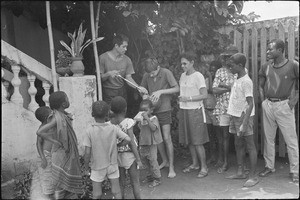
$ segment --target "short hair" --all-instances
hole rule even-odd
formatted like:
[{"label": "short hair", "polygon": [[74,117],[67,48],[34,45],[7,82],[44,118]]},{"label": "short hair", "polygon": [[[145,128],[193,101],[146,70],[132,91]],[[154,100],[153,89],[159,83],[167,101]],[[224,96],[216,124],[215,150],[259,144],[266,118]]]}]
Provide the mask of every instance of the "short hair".
[{"label": "short hair", "polygon": [[47,118],[48,118],[52,111],[50,108],[51,107],[45,106],[41,106],[43,107],[39,107],[35,112],[35,117],[42,123],[46,122]]},{"label": "short hair", "polygon": [[210,64],[210,66],[215,66],[217,70],[218,69],[222,67],[222,63],[218,60],[213,60]]},{"label": "short hair", "polygon": [[50,94],[49,99],[50,108],[53,109],[59,109],[66,100],[66,96],[67,96],[65,92],[61,91],[57,91]]},{"label": "short hair", "polygon": [[278,49],[282,49],[282,54],[285,50],[285,44],[283,40],[279,39],[274,39],[270,41],[269,44],[274,43],[275,43],[275,48]]},{"label": "short hair", "polygon": [[148,57],[150,58],[146,58],[143,62],[144,67],[146,72],[149,73],[153,71],[157,70],[157,69],[159,65],[158,60],[154,57]]},{"label": "short hair", "polygon": [[246,63],[247,59],[246,61],[246,56],[244,54],[240,53],[237,53],[233,55],[228,59],[232,60],[235,64],[242,64],[242,65],[244,68]]},{"label": "short hair", "polygon": [[127,103],[125,99],[124,98],[120,96],[117,96],[113,98],[111,102],[111,111],[115,114],[119,114],[125,112],[127,107]]},{"label": "short hair", "polygon": [[119,35],[114,36],[113,41],[113,45],[117,44],[118,46],[122,45],[124,41],[129,42],[129,38],[126,36],[122,34],[117,34]]},{"label": "short hair", "polygon": [[150,107],[148,108],[153,108],[154,106],[151,100],[149,99],[145,99],[141,101],[140,106],[141,107],[143,105],[147,105]]},{"label": "short hair", "polygon": [[196,54],[194,52],[190,51],[191,52],[185,52],[180,55],[180,59],[184,58],[191,62],[192,61],[196,62],[196,58],[197,58]]},{"label": "short hair", "polygon": [[100,118],[104,118],[108,116],[109,112],[109,105],[104,101],[95,101],[97,102],[93,102],[92,107],[92,116],[95,117]]}]

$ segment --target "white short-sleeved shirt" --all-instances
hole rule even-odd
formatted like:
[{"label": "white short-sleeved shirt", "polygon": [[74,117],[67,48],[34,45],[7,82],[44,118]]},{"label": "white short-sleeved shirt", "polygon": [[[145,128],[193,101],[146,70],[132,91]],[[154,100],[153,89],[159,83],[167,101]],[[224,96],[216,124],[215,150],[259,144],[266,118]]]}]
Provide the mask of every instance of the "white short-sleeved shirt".
[{"label": "white short-sleeved shirt", "polygon": [[117,151],[117,139],[123,140],[126,137],[128,137],[126,133],[123,132],[120,128],[116,126],[106,122],[107,123],[94,123],[88,128],[84,137],[83,145],[91,148],[91,170],[100,170],[105,168],[111,165],[118,164],[117,159],[118,152]]},{"label": "white short-sleeved shirt", "polygon": [[[228,108],[227,113],[233,116],[240,117],[244,111],[245,112],[248,107],[248,104],[246,100],[246,97],[253,97],[253,83],[247,73],[246,75],[236,80],[235,81],[231,89],[231,92],[229,100],[229,104]],[[253,104],[254,106],[250,115],[252,117],[255,113],[255,106],[254,101],[253,99]]]},{"label": "white short-sleeved shirt", "polygon": [[[199,89],[202,88],[206,88],[206,85],[204,77],[200,72],[197,71],[189,75],[186,75],[186,72],[182,73],[182,74],[179,81],[180,89],[180,96],[187,96],[187,97],[191,96],[195,96],[200,95],[200,93]],[[195,109],[199,108],[203,106],[203,101],[201,100],[202,101],[184,102],[180,102],[179,106],[180,106],[181,109]]]}]

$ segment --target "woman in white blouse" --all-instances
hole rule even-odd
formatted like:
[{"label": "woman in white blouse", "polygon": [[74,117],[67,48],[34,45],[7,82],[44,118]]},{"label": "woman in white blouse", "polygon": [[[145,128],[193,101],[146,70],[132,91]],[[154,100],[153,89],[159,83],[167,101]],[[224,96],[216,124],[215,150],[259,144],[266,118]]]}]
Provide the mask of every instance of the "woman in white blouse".
[{"label": "woman in white blouse", "polygon": [[[209,142],[209,138],[206,125],[205,111],[204,109],[203,100],[207,98],[207,90],[204,77],[201,73],[195,70],[194,66],[196,59],[196,55],[192,52],[190,52],[181,54],[181,65],[184,71],[181,76],[179,82],[180,88],[179,105],[180,109],[179,114],[179,141],[181,144],[188,145],[192,158],[192,164],[185,168],[183,171],[185,173],[191,172],[191,171],[200,169],[198,178],[205,178],[208,174],[208,169],[206,163],[206,159],[205,150],[203,145],[208,142]],[[198,158],[200,159],[201,169],[200,168]]]}]

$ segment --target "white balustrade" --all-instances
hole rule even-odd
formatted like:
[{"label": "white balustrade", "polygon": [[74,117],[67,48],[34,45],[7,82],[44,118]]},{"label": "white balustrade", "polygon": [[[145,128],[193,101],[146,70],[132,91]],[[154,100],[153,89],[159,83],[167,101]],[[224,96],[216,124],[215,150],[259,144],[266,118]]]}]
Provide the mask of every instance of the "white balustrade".
[{"label": "white balustrade", "polygon": [[14,92],[12,96],[11,97],[11,101],[22,106],[23,106],[23,99],[21,94],[20,93],[19,88],[21,84],[21,81],[19,77],[20,67],[21,66],[16,65],[12,65],[11,68],[13,72],[14,77],[13,78],[11,81],[11,82],[14,87]]},{"label": "white balustrade", "polygon": [[28,109],[34,112],[35,112],[35,111],[39,106],[35,100],[35,95],[37,94],[37,90],[34,84],[36,77],[36,76],[32,74],[28,74],[27,77],[30,84],[30,86],[28,90],[28,92],[31,98],[30,104],[28,105]]},{"label": "white balustrade", "polygon": [[[8,95],[7,88],[5,86],[4,81],[1,86],[2,88],[2,103],[5,103],[9,101],[7,99]],[[1,70],[1,75],[2,79],[4,75],[4,71],[2,68]]]},{"label": "white balustrade", "polygon": [[42,98],[45,103],[46,106],[49,106],[49,95],[50,97],[49,91],[51,86],[47,81],[43,81],[43,84],[42,85],[45,91],[45,93],[43,97],[44,98]]}]

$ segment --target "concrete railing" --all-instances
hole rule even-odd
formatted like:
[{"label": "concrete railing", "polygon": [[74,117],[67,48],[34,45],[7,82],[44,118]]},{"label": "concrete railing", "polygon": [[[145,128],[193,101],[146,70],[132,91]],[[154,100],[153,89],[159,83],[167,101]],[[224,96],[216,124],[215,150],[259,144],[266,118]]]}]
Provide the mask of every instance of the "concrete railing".
[{"label": "concrete railing", "polygon": [[[35,83],[36,78],[43,82],[42,86],[45,92],[43,98],[42,98],[46,106],[49,106],[49,95],[50,88],[53,83],[51,69],[50,69],[41,63],[19,50],[2,40],[1,41],[1,54],[6,57],[10,61],[12,73],[6,69],[2,68],[1,74],[4,81],[2,84],[2,88],[5,89],[2,93],[2,102],[8,101],[7,100],[8,95],[7,91],[10,82],[14,88],[13,93],[11,96],[10,100],[14,103],[21,105],[23,105],[23,98],[20,92],[21,78],[20,80],[19,74],[21,69],[27,73],[27,79],[29,83],[28,92],[30,96],[30,102],[28,106],[28,109],[33,112],[39,107],[38,103],[36,102],[35,97],[37,90],[34,83]],[[57,81],[59,76],[57,73]]]}]

